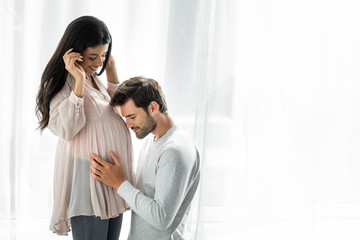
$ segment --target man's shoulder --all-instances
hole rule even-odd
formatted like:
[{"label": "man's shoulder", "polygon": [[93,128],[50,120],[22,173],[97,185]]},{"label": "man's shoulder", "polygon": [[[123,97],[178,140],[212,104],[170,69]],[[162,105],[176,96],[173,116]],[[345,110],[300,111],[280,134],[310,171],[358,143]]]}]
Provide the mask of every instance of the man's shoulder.
[{"label": "man's shoulder", "polygon": [[188,140],[193,141],[193,139],[187,131],[186,131],[181,127],[176,126],[175,129],[174,129],[169,137],[169,139],[176,139],[180,141],[184,140]]},{"label": "man's shoulder", "polygon": [[180,149],[184,147],[187,148],[191,146],[195,146],[195,143],[193,139],[189,134],[189,133],[179,127],[177,127],[171,134],[167,139],[164,144],[167,148],[180,148]]},{"label": "man's shoulder", "polygon": [[170,154],[181,156],[189,156],[189,154],[194,157],[195,157],[198,151],[194,141],[192,137],[184,130],[180,128],[176,128],[168,138],[166,142],[164,143],[162,151],[163,153],[166,152]]}]

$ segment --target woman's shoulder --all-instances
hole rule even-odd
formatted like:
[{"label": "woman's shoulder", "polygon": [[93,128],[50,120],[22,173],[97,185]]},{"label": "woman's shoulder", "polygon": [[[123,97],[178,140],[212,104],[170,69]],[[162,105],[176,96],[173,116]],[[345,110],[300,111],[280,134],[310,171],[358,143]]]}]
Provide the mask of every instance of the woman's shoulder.
[{"label": "woman's shoulder", "polygon": [[65,83],[64,85],[58,93],[56,94],[52,100],[59,98],[64,98],[66,96],[70,95],[71,92],[74,86],[75,82],[74,78],[70,75],[72,74],[67,74]]}]

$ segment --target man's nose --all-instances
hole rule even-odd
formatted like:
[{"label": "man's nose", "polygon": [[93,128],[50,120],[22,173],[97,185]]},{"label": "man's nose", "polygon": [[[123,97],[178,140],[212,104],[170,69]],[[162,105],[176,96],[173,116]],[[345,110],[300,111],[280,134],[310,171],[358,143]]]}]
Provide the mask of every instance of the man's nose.
[{"label": "man's nose", "polygon": [[126,127],[129,128],[132,126],[131,122],[128,120],[126,120]]}]

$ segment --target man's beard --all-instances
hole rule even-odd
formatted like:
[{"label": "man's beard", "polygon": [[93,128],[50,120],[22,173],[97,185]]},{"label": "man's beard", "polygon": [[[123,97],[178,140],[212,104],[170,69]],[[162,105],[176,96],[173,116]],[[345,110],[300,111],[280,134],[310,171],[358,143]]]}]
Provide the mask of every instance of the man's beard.
[{"label": "man's beard", "polygon": [[151,116],[148,114],[147,113],[147,117],[144,125],[136,135],[137,138],[139,139],[143,139],[145,137],[155,129],[157,124],[156,120]]}]

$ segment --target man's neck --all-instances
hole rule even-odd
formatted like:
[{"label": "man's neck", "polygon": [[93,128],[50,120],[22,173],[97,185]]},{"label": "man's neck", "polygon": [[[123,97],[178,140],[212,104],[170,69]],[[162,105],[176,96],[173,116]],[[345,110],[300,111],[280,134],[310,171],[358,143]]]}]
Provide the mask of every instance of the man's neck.
[{"label": "man's neck", "polygon": [[175,125],[171,118],[167,115],[162,114],[158,117],[157,121],[157,125],[153,132],[152,132],[154,136],[154,141],[156,141],[160,139],[165,133]]}]

